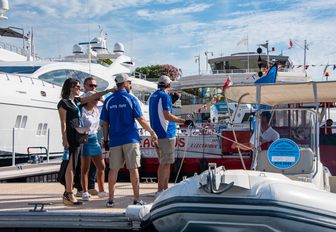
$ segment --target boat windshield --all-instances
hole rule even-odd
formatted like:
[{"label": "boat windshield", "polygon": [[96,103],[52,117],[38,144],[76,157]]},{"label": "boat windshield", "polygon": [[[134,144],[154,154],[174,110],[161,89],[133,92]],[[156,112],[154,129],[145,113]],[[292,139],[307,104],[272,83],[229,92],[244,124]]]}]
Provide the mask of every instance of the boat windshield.
[{"label": "boat windshield", "polygon": [[42,66],[0,66],[0,72],[10,73],[23,74],[31,74],[33,73],[41,67]]},{"label": "boat windshield", "polygon": [[[316,154],[317,128],[316,130],[317,120],[316,114],[313,110],[305,109],[294,108],[290,109],[277,109],[270,111],[265,111],[271,113],[271,119],[269,124],[275,131],[279,133],[280,138],[286,138],[291,140],[297,144],[301,148],[310,148]],[[263,143],[260,139],[258,144]]]}]

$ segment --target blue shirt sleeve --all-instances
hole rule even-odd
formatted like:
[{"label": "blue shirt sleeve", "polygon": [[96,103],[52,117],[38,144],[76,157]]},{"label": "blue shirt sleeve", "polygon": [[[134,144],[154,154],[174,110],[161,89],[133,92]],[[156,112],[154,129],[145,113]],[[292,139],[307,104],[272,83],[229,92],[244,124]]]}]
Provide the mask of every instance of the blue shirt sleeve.
[{"label": "blue shirt sleeve", "polygon": [[109,122],[109,115],[107,109],[108,105],[107,107],[107,102],[109,101],[104,101],[104,103],[101,111],[100,118],[100,119],[104,121]]},{"label": "blue shirt sleeve", "polygon": [[163,110],[168,110],[170,113],[172,110],[172,103],[171,98],[168,94],[164,94],[163,96],[162,94],[162,106]]}]

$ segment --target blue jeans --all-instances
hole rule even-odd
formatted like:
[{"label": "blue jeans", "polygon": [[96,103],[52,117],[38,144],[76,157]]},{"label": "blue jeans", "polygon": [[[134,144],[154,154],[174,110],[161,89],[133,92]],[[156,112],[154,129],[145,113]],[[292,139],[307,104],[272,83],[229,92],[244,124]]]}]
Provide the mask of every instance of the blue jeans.
[{"label": "blue jeans", "polygon": [[95,189],[96,173],[96,168],[92,161],[91,162],[90,167],[88,175],[88,189]]}]

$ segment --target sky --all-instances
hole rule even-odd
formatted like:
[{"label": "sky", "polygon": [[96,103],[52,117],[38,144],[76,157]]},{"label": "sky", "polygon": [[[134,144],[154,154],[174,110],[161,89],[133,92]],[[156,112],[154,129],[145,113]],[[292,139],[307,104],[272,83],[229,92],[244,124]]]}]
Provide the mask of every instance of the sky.
[{"label": "sky", "polygon": [[[46,58],[70,55],[74,44],[90,40],[99,34],[98,24],[107,33],[109,50],[112,51],[114,42],[124,43],[126,54],[132,57],[137,67],[158,64],[171,64],[181,69],[184,75],[198,74],[198,66],[195,56],[199,56],[201,72],[205,73],[206,63],[205,51],[214,52],[212,57],[209,52],[209,58],[229,55],[233,53],[248,51],[256,51],[257,45],[269,40],[269,46],[276,49],[270,54],[281,54],[288,55],[293,61],[295,65],[303,64],[303,44],[306,39],[309,49],[307,53],[307,64],[321,65],[336,64],[336,45],[335,41],[336,29],[336,0],[246,0],[216,0],[210,1],[188,0],[63,0],[9,0],[10,10],[5,13],[9,20],[0,22],[2,27],[13,26],[23,28],[26,32],[33,28],[34,32],[35,49],[40,57]],[[327,69],[336,79],[336,72],[332,66]],[[288,49],[290,38],[294,43],[293,49]],[[238,45],[243,38],[248,38],[247,43]]]}]

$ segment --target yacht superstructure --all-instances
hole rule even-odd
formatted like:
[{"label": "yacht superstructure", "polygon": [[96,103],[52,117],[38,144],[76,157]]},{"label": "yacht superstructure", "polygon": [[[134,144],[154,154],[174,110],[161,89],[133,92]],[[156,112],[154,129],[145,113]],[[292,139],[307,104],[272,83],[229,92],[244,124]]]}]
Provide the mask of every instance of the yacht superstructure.
[{"label": "yacht superstructure", "polygon": [[[61,137],[59,117],[56,106],[60,99],[61,87],[65,79],[71,77],[79,79],[82,83],[87,76],[95,76],[98,86],[98,90],[103,90],[115,86],[113,75],[120,73],[130,73],[134,64],[129,56],[124,55],[121,44],[117,43],[115,46],[115,52],[110,55],[106,52],[105,55],[111,57],[112,64],[108,65],[104,65],[97,63],[97,54],[103,54],[92,50],[96,56],[92,56],[91,62],[84,62],[82,54],[80,59],[76,60],[76,55],[64,62],[60,61],[34,61],[0,62],[0,85],[3,89],[0,93],[0,114],[3,116],[0,122],[0,150],[2,154],[11,154],[13,153],[26,154],[28,147],[45,147],[49,154],[55,154],[63,152]],[[156,88],[156,84],[141,79],[133,78],[132,81],[133,93],[137,96],[141,103],[145,116],[149,114],[145,102],[149,94]]]}]

